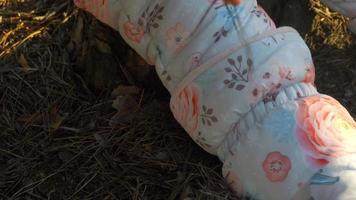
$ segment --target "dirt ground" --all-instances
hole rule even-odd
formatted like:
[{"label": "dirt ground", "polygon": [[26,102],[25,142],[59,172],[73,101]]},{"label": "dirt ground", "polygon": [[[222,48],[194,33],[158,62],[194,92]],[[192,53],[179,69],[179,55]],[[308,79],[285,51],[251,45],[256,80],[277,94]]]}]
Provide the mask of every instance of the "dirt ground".
[{"label": "dirt ground", "polygon": [[[28,200],[47,199],[148,199],[236,199],[227,188],[221,176],[221,164],[217,158],[206,153],[193,143],[184,131],[174,120],[169,110],[168,104],[169,96],[155,75],[152,67],[146,65],[120,38],[116,32],[98,22],[91,16],[75,9],[71,0],[0,0],[0,180],[0,199],[24,199]],[[278,25],[290,25],[299,30],[312,50],[317,72],[316,84],[321,92],[334,96],[356,117],[356,70],[355,41],[346,28],[346,20],[322,6],[318,0],[260,0],[261,3],[276,21]]]}]

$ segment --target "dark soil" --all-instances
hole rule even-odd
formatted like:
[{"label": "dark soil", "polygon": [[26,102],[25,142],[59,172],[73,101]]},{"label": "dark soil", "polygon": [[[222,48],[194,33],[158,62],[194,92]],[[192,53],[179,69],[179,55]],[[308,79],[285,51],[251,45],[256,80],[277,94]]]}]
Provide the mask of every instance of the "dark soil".
[{"label": "dark soil", "polygon": [[[99,22],[89,15],[75,9],[71,0],[54,1],[48,0],[0,0],[0,99],[0,199],[137,199],[236,199],[229,191],[221,176],[221,164],[217,158],[206,153],[193,143],[184,131],[174,120],[168,108],[169,96],[158,80],[152,67],[147,65],[122,41],[117,33]],[[320,91],[333,96],[346,106],[353,116],[356,117],[356,62],[354,41],[345,26],[345,19],[322,6],[318,0],[303,1],[299,0],[261,0],[262,4],[279,25],[290,25],[300,31],[312,49],[317,72],[317,85]]]}]

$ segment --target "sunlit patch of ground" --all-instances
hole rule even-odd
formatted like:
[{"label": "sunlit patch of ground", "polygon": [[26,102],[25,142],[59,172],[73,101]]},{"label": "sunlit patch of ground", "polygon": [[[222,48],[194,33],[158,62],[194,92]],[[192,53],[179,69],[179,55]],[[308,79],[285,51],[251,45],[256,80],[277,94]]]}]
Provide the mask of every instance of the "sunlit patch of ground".
[{"label": "sunlit patch of ground", "polygon": [[[76,10],[70,0],[0,0],[0,163],[0,199],[196,199],[235,199],[227,189],[220,173],[221,164],[216,158],[207,154],[197,147],[173,119],[168,107],[167,95],[149,68],[126,46],[115,32],[99,23],[90,16]],[[315,15],[310,32],[305,36],[308,44],[312,47],[317,71],[317,85],[320,91],[338,98],[356,117],[356,58],[352,37],[345,27],[345,19],[323,7],[317,0],[311,0],[312,11]],[[115,98],[120,94],[129,94],[131,103]],[[121,105],[129,106],[133,110],[120,111]],[[117,87],[117,85],[137,85],[131,88]],[[116,77],[111,80],[107,75],[108,71]],[[146,84],[148,79],[155,84]]]}]

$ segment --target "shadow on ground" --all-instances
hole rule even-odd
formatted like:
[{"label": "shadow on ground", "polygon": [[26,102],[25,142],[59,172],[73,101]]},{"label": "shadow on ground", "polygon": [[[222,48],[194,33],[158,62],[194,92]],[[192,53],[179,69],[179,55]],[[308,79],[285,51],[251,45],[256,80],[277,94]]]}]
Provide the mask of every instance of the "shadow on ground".
[{"label": "shadow on ground", "polygon": [[[0,199],[235,199],[227,188],[220,174],[220,162],[197,147],[173,119],[168,107],[168,95],[149,66],[143,62],[122,41],[117,34],[88,15],[75,10],[70,0],[62,1],[41,0],[9,1],[0,1],[0,12],[3,17],[0,27],[2,33],[0,41],[0,181]],[[311,0],[309,4],[296,5],[297,0],[280,0],[266,5],[267,9],[280,25],[291,25],[300,30],[313,50],[317,72],[317,84],[320,90],[337,98],[356,116],[356,86],[355,47],[349,44],[350,35],[342,25],[335,31],[342,31],[336,35],[332,23],[343,23],[344,19],[334,13],[330,13],[315,0]],[[120,109],[113,108],[112,104],[116,102],[118,94],[126,94],[130,96],[132,110],[120,115]],[[125,87],[119,89],[118,85],[136,85],[129,89]],[[308,16],[309,22],[304,21],[304,16]],[[118,89],[115,94],[111,94],[114,88]],[[301,6],[296,10],[293,6]]]}]

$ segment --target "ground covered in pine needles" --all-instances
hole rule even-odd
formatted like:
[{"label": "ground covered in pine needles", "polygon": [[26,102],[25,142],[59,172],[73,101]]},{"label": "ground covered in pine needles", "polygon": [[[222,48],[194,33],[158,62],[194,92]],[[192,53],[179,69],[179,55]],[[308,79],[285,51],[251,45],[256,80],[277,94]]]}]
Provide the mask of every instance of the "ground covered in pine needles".
[{"label": "ground covered in pine needles", "polygon": [[[70,0],[0,0],[0,199],[185,199],[236,199],[229,191],[220,174],[221,165],[217,158],[209,155],[194,144],[184,131],[174,120],[168,108],[169,97],[157,79],[152,68],[148,66],[124,44],[117,33],[97,21],[91,16],[75,9]],[[280,6],[278,2],[266,8],[281,25],[292,24],[303,33],[308,45],[312,48],[317,71],[317,85],[320,91],[334,96],[356,117],[356,58],[354,40],[345,27],[345,19],[323,7],[318,0],[311,0],[307,6],[312,8],[302,10],[309,15],[300,14],[295,7],[296,0],[284,1]],[[311,23],[306,24],[305,15]],[[290,10],[297,12],[290,16]]]}]

